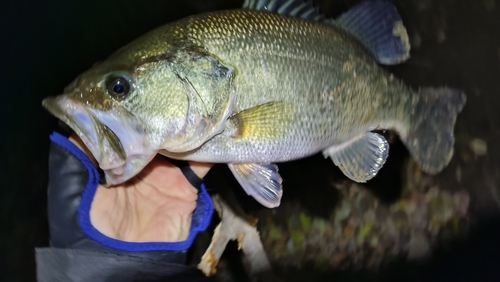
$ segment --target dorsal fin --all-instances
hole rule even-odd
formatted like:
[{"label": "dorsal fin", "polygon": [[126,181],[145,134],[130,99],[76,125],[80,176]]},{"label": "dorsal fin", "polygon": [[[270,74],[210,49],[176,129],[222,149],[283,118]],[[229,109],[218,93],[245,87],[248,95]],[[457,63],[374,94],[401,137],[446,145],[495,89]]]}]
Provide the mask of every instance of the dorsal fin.
[{"label": "dorsal fin", "polygon": [[401,63],[409,58],[410,46],[408,34],[396,9],[390,2],[378,0],[372,1],[364,1],[345,12],[338,18],[335,21],[327,20],[332,24],[339,26],[353,35],[366,47],[369,49],[377,61],[382,64],[391,65]]},{"label": "dorsal fin", "polygon": [[296,0],[245,0],[244,4],[242,8],[247,9],[262,11],[266,11],[280,14],[292,16],[309,20],[320,20],[325,17],[321,14],[320,15],[319,9],[314,7],[312,1]]},{"label": "dorsal fin", "polygon": [[308,20],[313,20],[333,25],[343,29],[351,34],[361,42],[372,54],[378,63],[388,65],[392,65],[400,63],[408,59],[410,55],[410,45],[407,32],[395,7],[389,2],[382,0],[364,1],[355,6],[344,13],[338,19],[326,19],[313,4],[311,0],[245,0],[243,9],[247,9],[270,12],[302,18]]}]

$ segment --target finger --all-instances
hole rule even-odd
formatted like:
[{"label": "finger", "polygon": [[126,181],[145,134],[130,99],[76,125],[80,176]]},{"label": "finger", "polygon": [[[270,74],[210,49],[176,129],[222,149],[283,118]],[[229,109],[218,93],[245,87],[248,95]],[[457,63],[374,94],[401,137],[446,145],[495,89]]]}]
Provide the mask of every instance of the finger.
[{"label": "finger", "polygon": [[164,157],[160,155],[156,155],[150,163],[138,174],[137,181],[146,183],[161,190],[166,194],[180,198],[196,200],[198,189],[192,187],[185,176],[178,167],[174,165],[170,162],[166,161]]},{"label": "finger", "polygon": [[215,164],[207,163],[192,162],[190,160],[189,164],[194,173],[200,178],[203,178],[209,171],[213,166]]}]

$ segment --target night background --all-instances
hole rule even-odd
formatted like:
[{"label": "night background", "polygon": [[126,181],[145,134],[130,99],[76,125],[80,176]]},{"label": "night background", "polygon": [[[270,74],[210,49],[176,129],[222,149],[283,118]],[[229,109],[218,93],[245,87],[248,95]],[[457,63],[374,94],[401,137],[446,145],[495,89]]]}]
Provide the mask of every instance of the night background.
[{"label": "night background", "polygon": [[[387,69],[412,86],[448,86],[462,89],[467,95],[467,104],[457,120],[455,154],[451,163],[444,171],[433,177],[419,174],[396,136],[387,134],[392,147],[389,160],[378,176],[366,185],[353,187],[331,161],[317,156],[280,165],[280,172],[284,180],[283,205],[276,211],[265,210],[244,194],[225,166],[217,165],[207,178],[207,186],[212,193],[218,192],[237,202],[246,213],[258,218],[263,242],[278,275],[287,281],[439,281],[500,281],[500,150],[497,146],[500,140],[500,0],[394,0],[408,32],[412,46],[410,60]],[[169,1],[165,0],[125,1],[28,1],[0,0],[0,46],[1,112],[4,128],[1,140],[2,158],[0,173],[0,240],[1,244],[0,281],[35,281],[34,247],[49,245],[46,211],[47,159],[50,133],[58,122],[40,106],[44,97],[60,94],[75,77],[135,38],[160,25],[197,13],[241,7],[243,1],[227,0],[199,0]],[[318,265],[310,257],[320,257],[321,247],[316,250],[311,246],[335,233],[335,228],[341,228],[345,233],[347,221],[342,219],[327,232],[332,213],[338,214],[346,201],[357,208],[357,198],[365,198],[370,208],[362,210],[379,214],[381,206],[389,207],[387,217],[396,220],[398,213],[395,203],[404,198],[406,206],[415,195],[426,195],[424,204],[434,215],[439,210],[446,214],[453,214],[433,226],[440,225],[438,229],[425,228],[417,231],[426,238],[424,244],[430,249],[424,259],[407,261],[411,256],[411,242],[415,242],[413,235],[408,235],[408,242],[399,241],[401,249],[392,254],[380,243],[381,253],[374,269],[371,259],[377,248],[357,246],[355,254],[336,250],[336,261],[329,257]],[[247,281],[243,274],[243,265],[230,258],[242,258],[233,245],[229,245],[227,253],[219,265],[221,281],[236,277],[236,281]],[[314,2],[326,16],[336,16],[360,1],[350,0],[318,0]],[[200,235],[192,253],[192,264],[196,264],[211,235],[207,232]],[[397,231],[401,234],[415,234],[415,227],[410,232],[406,223],[419,216],[417,211],[406,211]],[[464,214],[456,215],[456,208],[444,209],[447,199],[465,199],[468,204]],[[311,227],[318,226],[324,236],[313,241]],[[374,222],[382,235],[386,223]],[[290,242],[300,243],[303,249],[290,248]],[[436,191],[434,199],[429,191]],[[294,215],[298,223],[294,228]]]}]

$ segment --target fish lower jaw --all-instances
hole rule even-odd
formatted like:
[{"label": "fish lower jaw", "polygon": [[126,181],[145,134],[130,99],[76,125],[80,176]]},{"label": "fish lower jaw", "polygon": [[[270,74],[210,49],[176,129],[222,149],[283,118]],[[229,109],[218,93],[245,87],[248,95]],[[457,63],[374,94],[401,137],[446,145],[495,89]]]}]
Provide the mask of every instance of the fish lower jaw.
[{"label": "fish lower jaw", "polygon": [[127,158],[124,162],[119,165],[111,166],[106,167],[106,169],[101,168],[104,172],[106,182],[105,187],[113,186],[122,184],[128,181],[134,177],[143,170],[146,165],[156,156],[156,151],[146,152],[144,154],[140,154],[129,156]]},{"label": "fish lower jaw", "polygon": [[111,173],[115,175],[119,175],[119,176],[123,175],[124,171],[124,170],[123,166],[119,167],[118,167],[111,170]]}]

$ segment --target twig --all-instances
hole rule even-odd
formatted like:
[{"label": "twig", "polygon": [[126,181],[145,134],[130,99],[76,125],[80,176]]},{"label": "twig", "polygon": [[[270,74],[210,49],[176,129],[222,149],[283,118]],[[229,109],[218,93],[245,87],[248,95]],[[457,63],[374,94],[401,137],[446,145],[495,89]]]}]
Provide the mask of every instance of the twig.
[{"label": "twig", "polygon": [[270,272],[271,269],[270,264],[260,239],[259,234],[256,228],[256,220],[251,220],[252,223],[237,216],[225,202],[216,194],[213,199],[215,207],[221,219],[219,225],[215,228],[211,243],[197,267],[206,275],[210,276],[214,275],[217,271],[216,267],[226,247],[227,243],[231,240],[238,240],[238,249],[242,249],[250,265],[250,270],[248,271],[251,276],[263,273]]}]

